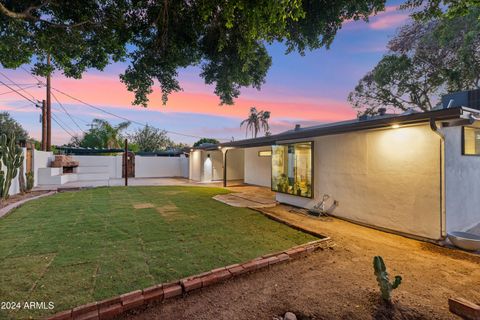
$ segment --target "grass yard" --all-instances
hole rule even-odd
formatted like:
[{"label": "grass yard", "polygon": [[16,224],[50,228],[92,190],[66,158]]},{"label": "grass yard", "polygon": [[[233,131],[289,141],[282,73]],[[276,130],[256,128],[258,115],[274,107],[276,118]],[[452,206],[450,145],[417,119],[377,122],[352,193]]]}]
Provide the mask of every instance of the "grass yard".
[{"label": "grass yard", "polygon": [[111,187],[64,193],[30,202],[0,220],[0,301],[37,301],[54,302],[55,310],[28,310],[12,311],[0,310],[0,319],[38,317],[61,311],[67,308],[179,278],[250,259],[270,252],[277,251],[316,239],[315,238],[268,219],[256,212],[245,208],[233,208],[210,198],[215,195],[229,192],[224,189],[201,187]]}]

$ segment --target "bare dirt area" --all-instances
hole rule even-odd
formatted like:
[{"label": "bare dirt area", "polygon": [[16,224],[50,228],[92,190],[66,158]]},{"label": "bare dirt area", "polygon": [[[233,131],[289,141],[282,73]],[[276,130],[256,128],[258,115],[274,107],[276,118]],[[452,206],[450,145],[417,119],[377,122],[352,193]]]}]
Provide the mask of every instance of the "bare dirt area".
[{"label": "bare dirt area", "polygon": [[[267,270],[254,273],[214,286],[194,292],[183,298],[162,303],[126,315],[121,319],[271,319],[288,311],[296,313],[298,319],[457,319],[448,310],[448,297],[461,297],[480,303],[480,256],[434,245],[371,229],[333,218],[311,218],[288,212],[288,207],[278,206],[266,210],[287,221],[316,231],[332,238],[337,245],[331,249],[317,252],[305,258],[274,266]],[[373,273],[372,260],[374,255],[381,255],[384,259],[391,277],[401,275],[404,282],[393,293],[393,307],[386,306],[380,301],[376,281]]]},{"label": "bare dirt area", "polygon": [[45,191],[41,190],[43,191],[33,191],[26,193],[22,194],[18,194],[11,196],[6,200],[0,201],[0,209],[5,207],[16,202],[38,196],[49,192],[50,191]]}]

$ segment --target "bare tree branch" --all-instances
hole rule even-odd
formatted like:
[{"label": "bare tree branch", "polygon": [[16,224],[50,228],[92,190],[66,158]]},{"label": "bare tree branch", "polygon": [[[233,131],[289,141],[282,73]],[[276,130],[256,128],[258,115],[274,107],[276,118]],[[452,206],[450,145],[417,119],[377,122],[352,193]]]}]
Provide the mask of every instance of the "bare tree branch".
[{"label": "bare tree branch", "polygon": [[32,16],[32,12],[41,8],[51,2],[48,0],[46,1],[42,1],[39,5],[35,6],[31,6],[21,12],[15,12],[10,10],[6,8],[4,4],[0,2],[0,13],[4,15],[13,19],[20,20],[29,20],[31,21],[45,23],[53,27],[64,28],[76,28],[82,26],[86,24],[95,24],[89,20],[73,24],[61,24],[52,22],[33,15]]}]

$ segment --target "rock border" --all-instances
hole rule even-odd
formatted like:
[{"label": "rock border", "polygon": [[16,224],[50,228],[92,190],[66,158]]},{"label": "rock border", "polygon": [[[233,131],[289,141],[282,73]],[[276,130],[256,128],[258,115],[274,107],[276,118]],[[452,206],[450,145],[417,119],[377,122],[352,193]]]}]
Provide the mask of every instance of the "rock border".
[{"label": "rock border", "polygon": [[184,296],[188,293],[222,282],[228,279],[238,277],[244,274],[267,268],[273,265],[304,257],[305,256],[318,250],[324,250],[333,246],[333,241],[328,237],[323,237],[323,239],[315,240],[307,243],[292,247],[283,251],[264,255],[242,263],[230,265],[168,283],[160,284],[123,294],[112,298],[83,305],[55,314],[47,318],[47,320],[96,320],[111,319],[130,310],[141,307],[153,302],[159,302],[165,300]]},{"label": "rock border", "polygon": [[46,193],[33,197],[25,199],[15,202],[0,209],[0,218],[4,217],[13,210],[17,208],[30,201],[49,196],[53,195],[57,193],[57,191],[51,191],[47,193]]}]

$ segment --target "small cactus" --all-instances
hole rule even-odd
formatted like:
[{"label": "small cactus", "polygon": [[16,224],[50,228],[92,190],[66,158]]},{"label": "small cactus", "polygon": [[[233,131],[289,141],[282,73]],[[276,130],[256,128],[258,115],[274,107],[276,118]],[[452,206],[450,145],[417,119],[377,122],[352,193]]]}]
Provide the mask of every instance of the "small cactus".
[{"label": "small cactus", "polygon": [[0,199],[7,199],[9,195],[9,191],[11,184],[12,180],[17,176],[19,167],[23,164],[23,160],[24,158],[23,154],[22,149],[15,144],[15,137],[13,134],[8,137],[3,133],[0,137],[0,168],[2,163],[6,167],[6,171],[0,171]]},{"label": "small cactus", "polygon": [[33,171],[26,173],[26,192],[28,192],[32,190],[34,186],[34,176]]},{"label": "small cactus", "polygon": [[374,273],[376,277],[378,284],[380,288],[381,296],[384,301],[391,302],[391,292],[398,287],[401,283],[402,277],[397,275],[392,283],[390,283],[388,273],[387,273],[385,264],[381,256],[375,256],[373,260]]}]

